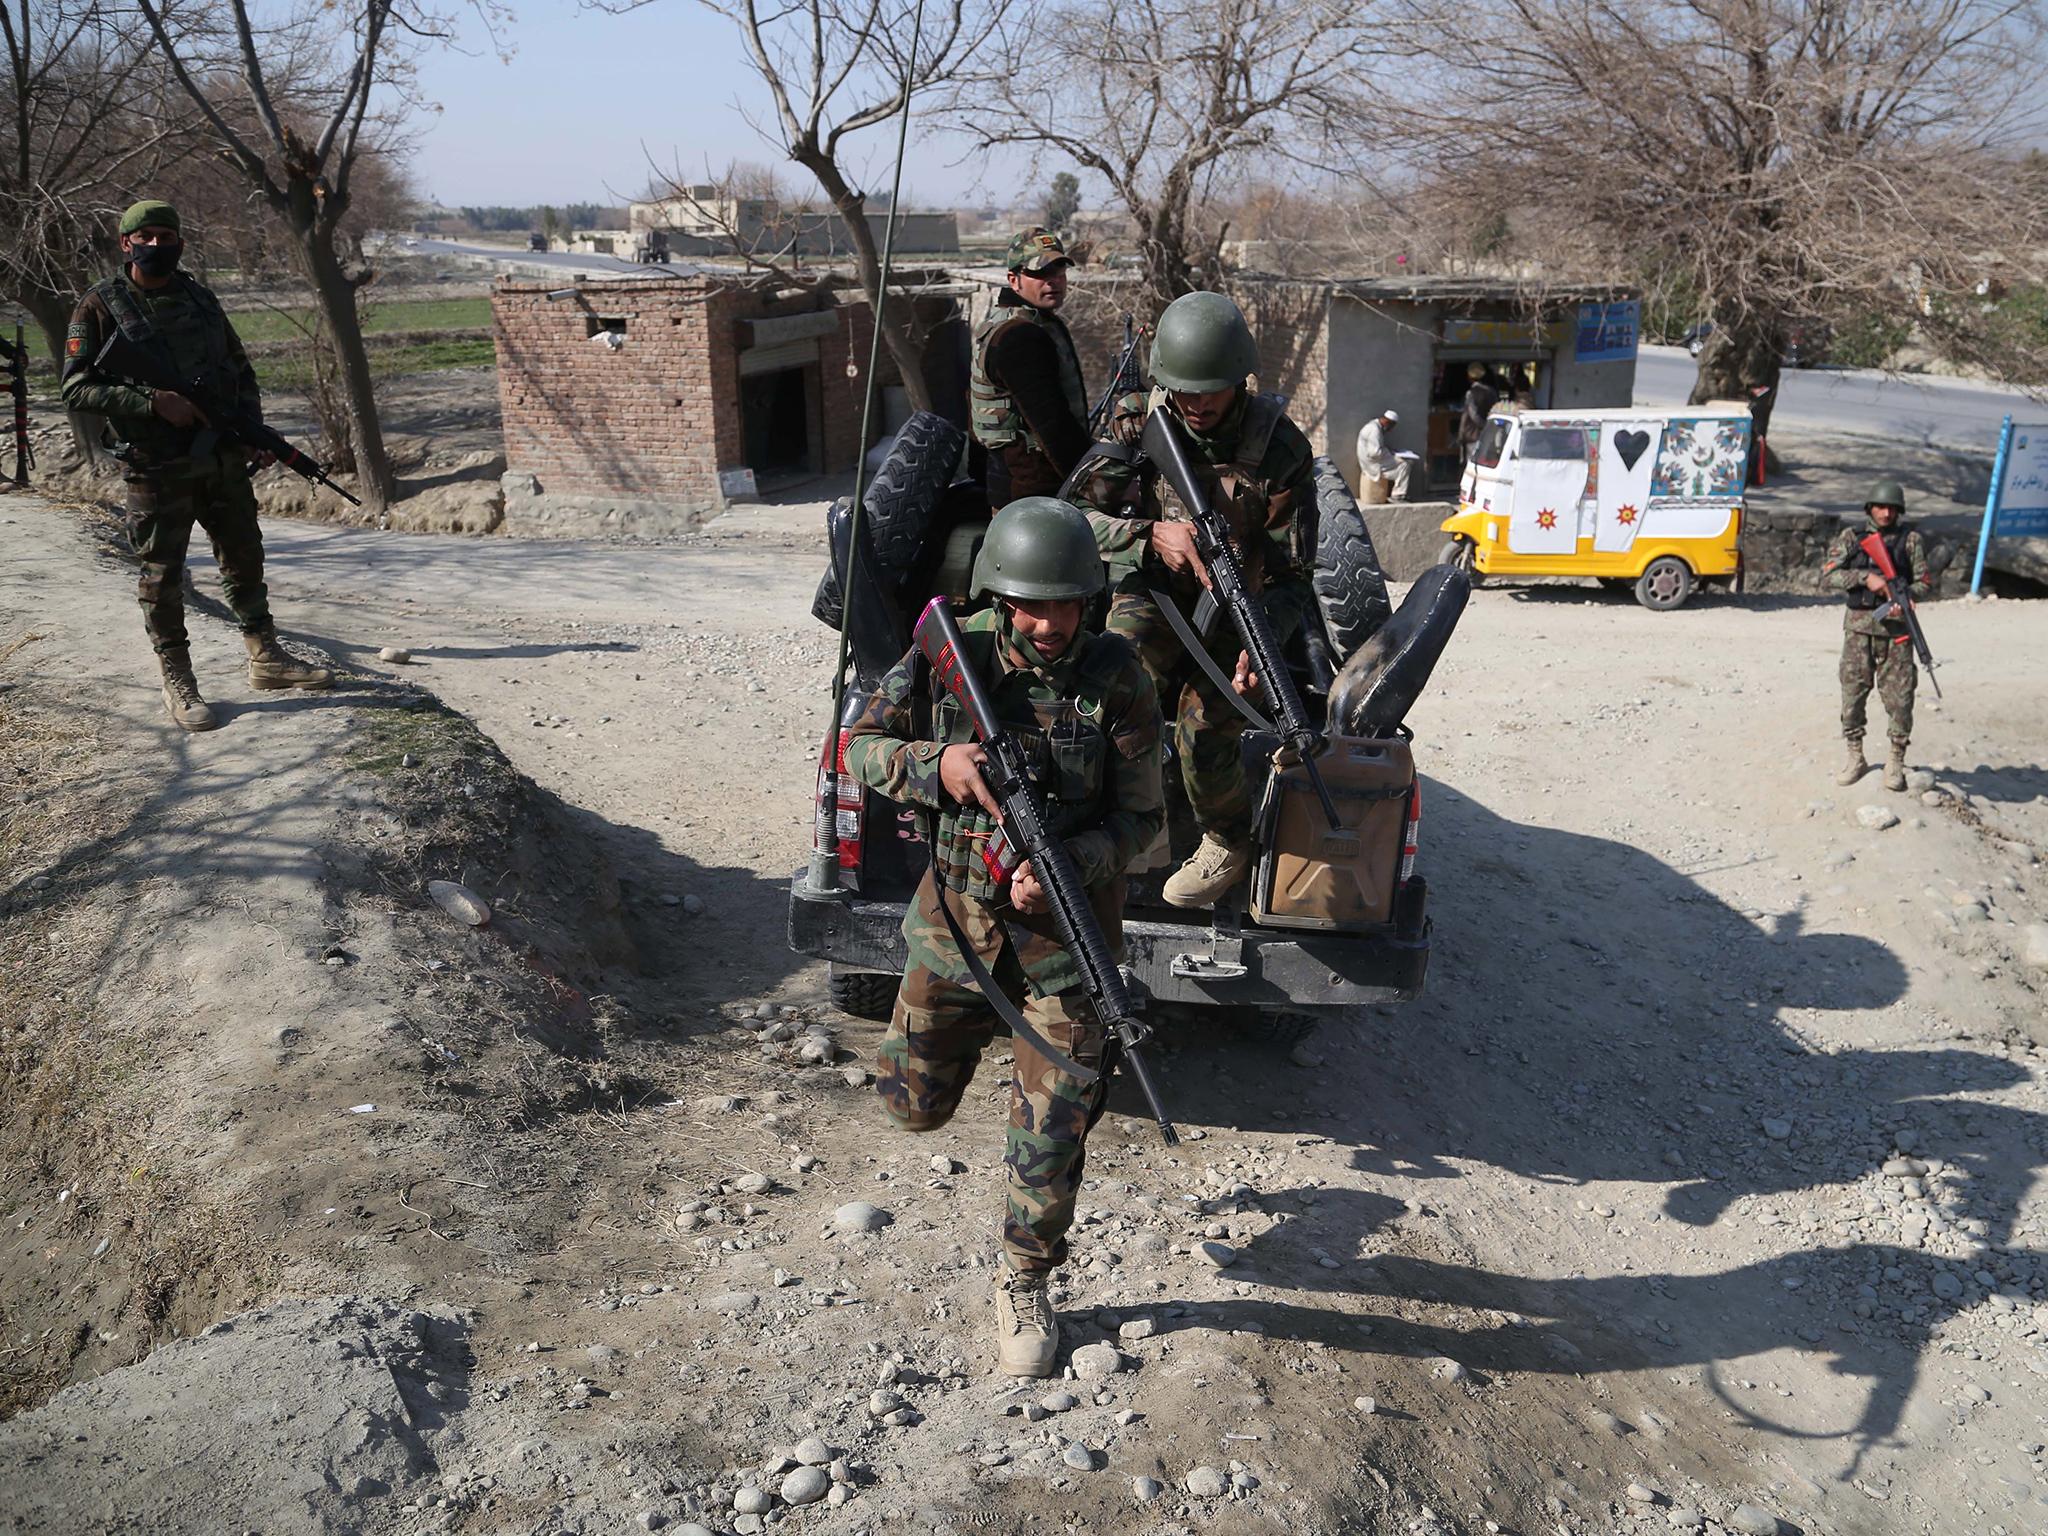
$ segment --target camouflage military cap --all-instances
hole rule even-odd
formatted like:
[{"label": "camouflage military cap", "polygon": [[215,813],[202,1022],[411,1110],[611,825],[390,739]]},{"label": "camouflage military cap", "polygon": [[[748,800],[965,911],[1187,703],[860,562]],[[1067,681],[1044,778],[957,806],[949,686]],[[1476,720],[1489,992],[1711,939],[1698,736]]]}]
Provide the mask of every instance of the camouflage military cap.
[{"label": "camouflage military cap", "polygon": [[1017,235],[1010,244],[1007,261],[1008,271],[1039,274],[1061,263],[1073,264],[1073,258],[1067,254],[1059,237],[1041,227],[1033,227]]},{"label": "camouflage military cap", "polygon": [[158,226],[181,232],[179,215],[174,207],[166,201],[146,199],[130,206],[124,213],[119,224],[119,234],[123,236],[132,235],[147,226]]}]

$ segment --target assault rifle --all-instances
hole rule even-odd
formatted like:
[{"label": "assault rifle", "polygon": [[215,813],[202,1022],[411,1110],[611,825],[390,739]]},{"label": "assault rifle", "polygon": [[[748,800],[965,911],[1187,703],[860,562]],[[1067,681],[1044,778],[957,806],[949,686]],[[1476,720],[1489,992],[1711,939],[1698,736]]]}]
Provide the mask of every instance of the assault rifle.
[{"label": "assault rifle", "polygon": [[1905,624],[1920,666],[1924,669],[1938,699],[1942,697],[1938,680],[1935,675],[1935,662],[1921,625],[1916,605],[1911,599],[1907,583],[1902,581],[1888,548],[1879,534],[1871,533],[1860,539],[1860,545],[1886,583],[1885,594]]},{"label": "assault rifle", "polygon": [[17,486],[24,489],[28,486],[28,471],[34,460],[28,441],[28,396],[27,377],[28,355],[22,326],[17,323],[11,348],[4,338],[0,338],[0,360],[7,362],[8,388],[12,403],[12,421],[15,450],[15,466],[14,477]]},{"label": "assault rifle", "polygon": [[[1178,1135],[1163,1106],[1140,1051],[1151,1030],[1138,1018],[1109,944],[1090,905],[1081,875],[1062,839],[1053,835],[1021,741],[1002,725],[981,682],[967,662],[963,638],[943,595],[929,602],[915,627],[915,644],[963,711],[987,758],[981,772],[1000,809],[1001,837],[1029,862],[1047,900],[1060,938],[1080,969],[1084,990],[1107,1032],[1114,1035],[1167,1145],[1178,1145]],[[1061,1069],[1090,1084],[1101,1075],[1078,1065],[1038,1036],[999,987],[959,929],[940,892],[940,908],[977,986],[1018,1038],[1026,1040]],[[983,854],[992,876],[1007,879],[1006,862],[993,850]]]},{"label": "assault rifle", "polygon": [[1332,829],[1341,828],[1338,812],[1313,758],[1326,743],[1311,723],[1263,607],[1250,587],[1226,521],[1211,505],[1194,471],[1180,427],[1168,409],[1154,409],[1148,414],[1142,437],[1142,450],[1166,478],[1191,516],[1198,554],[1210,573],[1213,595],[1232,620],[1259,681],[1274,706],[1279,722],[1268,721],[1236,692],[1169,595],[1155,590],[1150,594],[1183,645],[1228,700],[1258,729],[1274,733],[1299,756]]},{"label": "assault rifle", "polygon": [[1092,410],[1088,422],[1090,438],[1100,440],[1108,428],[1110,417],[1116,401],[1142,387],[1142,375],[1139,368],[1137,353],[1141,332],[1135,324],[1133,315],[1127,311],[1123,317],[1124,340],[1107,386]]},{"label": "assault rifle", "polygon": [[[327,468],[301,451],[252,412],[226,404],[202,377],[186,381],[117,330],[94,357],[93,368],[136,385],[180,394],[199,409],[213,438],[252,452],[267,452],[308,480],[327,487],[353,506],[362,506],[359,499],[331,479]],[[195,444],[195,454],[209,442],[204,430]]]}]

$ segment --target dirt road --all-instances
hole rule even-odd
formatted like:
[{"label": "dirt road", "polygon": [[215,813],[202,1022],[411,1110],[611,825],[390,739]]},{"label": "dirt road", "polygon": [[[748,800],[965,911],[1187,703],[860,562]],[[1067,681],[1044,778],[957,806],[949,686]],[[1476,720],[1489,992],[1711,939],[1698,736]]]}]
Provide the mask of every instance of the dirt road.
[{"label": "dirt road", "polygon": [[[1437,944],[1425,998],[1331,1022],[1297,1063],[1199,1028],[1168,1044],[1162,1088],[1198,1140],[1169,1155],[1123,1099],[1096,1139],[1061,1310],[1077,1343],[1114,1341],[1122,1368],[1044,1406],[987,1375],[985,1309],[1000,1176],[996,1078],[933,1138],[896,1138],[844,1074],[870,1055],[879,1028],[831,1016],[842,1060],[806,1068],[790,1055],[822,1015],[823,976],[781,949],[782,886],[802,857],[831,636],[806,613],[821,555],[816,505],[745,509],[664,547],[529,545],[271,525],[275,600],[284,625],[389,687],[422,686],[477,722],[615,865],[640,966],[617,987],[643,1022],[634,1070],[666,1091],[621,1113],[523,1127],[517,1145],[557,1188],[521,1196],[550,1223],[524,1247],[456,1173],[388,1262],[304,1261],[268,1294],[305,1296],[413,1278],[406,1304],[470,1309],[416,1325],[426,1363],[391,1365],[400,1388],[448,1380],[448,1330],[464,1331],[461,1390],[416,1427],[438,1481],[307,1497],[337,1529],[594,1532],[696,1519],[712,1530],[959,1531],[1057,1521],[1072,1531],[1725,1530],[2024,1532],[2047,1524],[2048,1278],[2037,1171],[2048,1150],[2042,998],[2048,995],[2048,665],[2037,604],[1943,604],[1930,612],[1948,703],[1923,690],[1914,757],[1934,780],[1908,796],[1834,787],[1836,609],[1814,601],[1708,602],[1662,617],[1603,593],[1564,588],[1482,591],[1414,721]],[[92,560],[58,517],[7,506],[9,542],[41,551],[35,584],[12,583],[13,612],[135,628],[122,574]],[[340,751],[332,712],[240,713],[219,736],[169,746],[200,757]],[[107,1474],[60,1452],[64,1398],[0,1436],[34,1482],[103,1490]],[[770,1497],[804,1436],[846,1456],[843,1502],[795,1510]],[[136,681],[101,738],[164,741]],[[94,662],[110,681],[146,665],[124,628]],[[843,1232],[832,1213],[859,1198],[891,1213],[878,1232]],[[1236,1250],[1227,1269],[1201,1262],[1204,1237]],[[376,1353],[392,1321],[352,1324]]]}]

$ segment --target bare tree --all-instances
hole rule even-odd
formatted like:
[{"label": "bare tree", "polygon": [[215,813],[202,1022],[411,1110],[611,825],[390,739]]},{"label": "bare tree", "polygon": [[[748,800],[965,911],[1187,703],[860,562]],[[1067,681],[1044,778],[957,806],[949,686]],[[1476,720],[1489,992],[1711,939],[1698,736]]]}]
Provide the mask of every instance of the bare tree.
[{"label": "bare tree", "polygon": [[2042,63],[2041,8],[2032,0],[1505,0],[1504,5],[1445,8],[1413,0],[1413,26],[1435,52],[1429,100],[1412,103],[1425,127],[1422,152],[1441,191],[1481,206],[1507,201],[1549,209],[1576,262],[1694,292],[1718,329],[1702,360],[1694,398],[1733,397],[1775,383],[1789,333],[1816,318],[1860,311],[1906,316],[1937,308],[1927,296],[1968,293],[1995,252],[2022,263],[2038,247],[2044,211],[2038,201],[2013,195],[2016,143]]},{"label": "bare tree", "polygon": [[914,409],[930,409],[931,397],[922,372],[922,332],[910,303],[881,306],[881,252],[867,213],[868,197],[849,161],[857,135],[892,121],[906,105],[952,87],[981,37],[1005,18],[1011,0],[928,0],[915,41],[916,0],[791,0],[766,8],[750,0],[698,0],[731,21],[741,37],[749,63],[768,89],[775,110],[767,122],[751,122],[757,132],[810,174],[842,223],[871,309],[886,320],[881,333]]},{"label": "bare tree", "polygon": [[1362,149],[1360,96],[1397,39],[1380,24],[1370,5],[1344,0],[1130,0],[1110,8],[1063,1],[1018,9],[994,32],[949,102],[949,118],[983,150],[1012,145],[1048,149],[1101,176],[1136,222],[1150,297],[1155,307],[1214,281],[1227,223],[1208,203],[1211,193],[1261,160],[1327,166],[1354,162]]},{"label": "bare tree", "polygon": [[[33,315],[53,357],[58,357],[76,296],[111,264],[114,213],[173,156],[190,145],[194,113],[167,86],[149,31],[132,11],[104,0],[0,0],[0,65],[0,289]],[[87,455],[94,453],[93,439],[74,424],[74,434]]]},{"label": "bare tree", "polygon": [[[205,118],[213,136],[257,197],[286,227],[337,362],[356,470],[366,504],[380,510],[396,496],[395,480],[383,440],[356,300],[357,290],[375,275],[369,267],[348,262],[344,228],[360,164],[389,149],[399,120],[410,103],[410,62],[418,46],[450,37],[450,20],[409,0],[358,0],[326,7],[313,2],[274,23],[249,0],[207,0],[202,14],[211,25],[179,33],[179,0],[135,0],[179,85]],[[224,108],[220,83],[237,75],[252,117],[240,122]]]}]

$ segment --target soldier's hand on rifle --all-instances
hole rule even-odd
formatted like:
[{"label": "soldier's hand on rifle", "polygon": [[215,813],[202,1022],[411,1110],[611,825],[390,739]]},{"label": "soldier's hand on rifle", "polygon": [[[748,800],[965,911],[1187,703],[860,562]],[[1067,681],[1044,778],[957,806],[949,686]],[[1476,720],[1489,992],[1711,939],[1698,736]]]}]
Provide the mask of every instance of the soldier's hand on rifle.
[{"label": "soldier's hand on rifle", "polygon": [[1001,809],[980,771],[988,759],[984,748],[977,744],[957,743],[945,747],[940,758],[940,778],[942,787],[955,802],[964,805],[978,802],[994,819],[1001,820]]},{"label": "soldier's hand on rifle", "polygon": [[152,407],[155,413],[173,427],[210,426],[210,422],[196,404],[176,392],[162,389],[153,389],[151,393]]},{"label": "soldier's hand on rifle", "polygon": [[1258,675],[1252,670],[1251,660],[1248,651],[1241,650],[1236,662],[1232,679],[1233,691],[1242,697],[1251,698],[1257,692],[1259,685]]},{"label": "soldier's hand on rifle", "polygon": [[250,451],[248,463],[252,470],[259,470],[267,468],[273,465],[278,461],[275,453],[264,449]]},{"label": "soldier's hand on rifle", "polygon": [[1882,576],[1874,572],[1868,572],[1864,578],[1864,584],[1868,590],[1881,593],[1887,590],[1887,584]]},{"label": "soldier's hand on rifle", "polygon": [[1170,572],[1192,572],[1206,589],[1212,585],[1209,573],[1197,550],[1194,528],[1191,523],[1161,520],[1152,523],[1148,541],[1150,550]]},{"label": "soldier's hand on rifle", "polygon": [[1019,912],[1028,915],[1042,913],[1048,910],[1048,902],[1043,888],[1036,876],[1030,860],[1026,859],[1015,868],[1010,881],[1010,897],[1012,906]]}]

